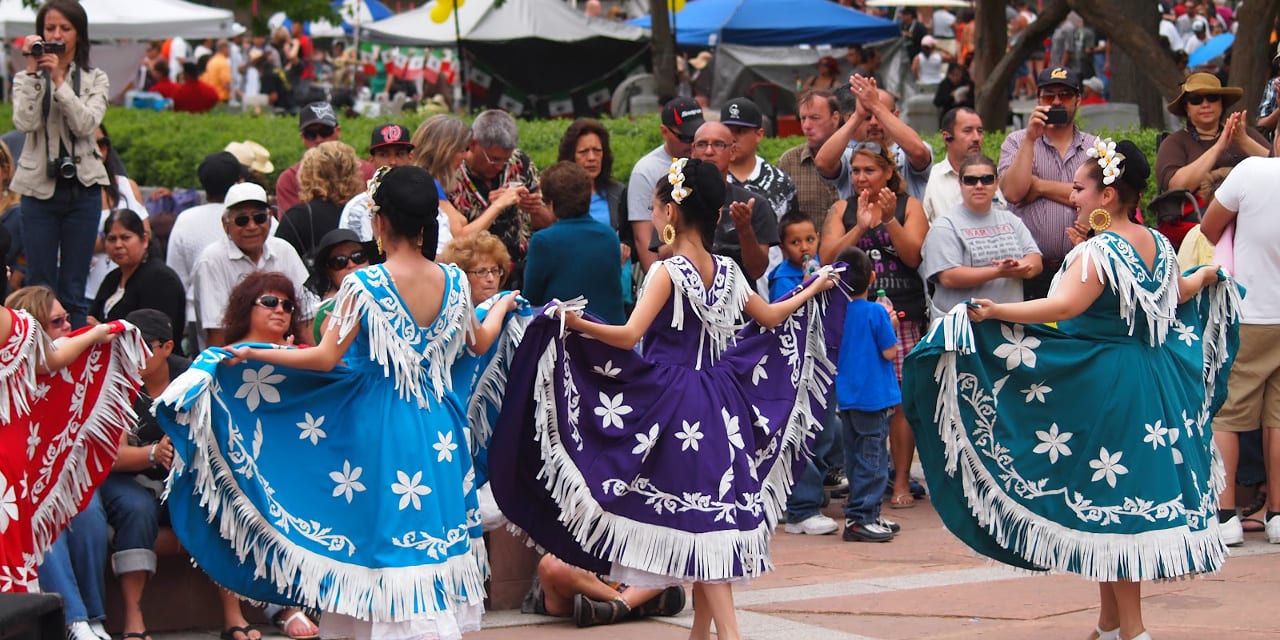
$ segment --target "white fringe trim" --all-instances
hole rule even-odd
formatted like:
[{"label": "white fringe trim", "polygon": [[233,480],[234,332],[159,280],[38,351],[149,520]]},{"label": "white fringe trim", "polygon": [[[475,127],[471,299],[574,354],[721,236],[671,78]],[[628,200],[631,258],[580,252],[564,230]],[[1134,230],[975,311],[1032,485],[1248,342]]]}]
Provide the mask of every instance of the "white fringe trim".
[{"label": "white fringe trim", "polygon": [[[15,309],[5,309],[13,314],[12,333],[6,342],[17,341],[13,359],[0,368],[0,424],[5,424],[30,412],[29,397],[35,393],[37,386],[37,371],[46,361],[47,352],[55,348],[36,320],[26,311]],[[19,321],[25,325],[25,333],[18,334]],[[7,351],[10,347],[6,344],[0,347]],[[11,405],[14,411],[10,415]]]},{"label": "white fringe trim", "polygon": [[[762,574],[773,569],[769,554],[770,539],[777,522],[784,510],[787,493],[793,481],[791,463],[806,452],[805,440],[823,427],[812,417],[810,399],[824,404],[835,368],[826,355],[822,316],[825,294],[805,303],[807,342],[796,401],[789,417],[776,462],[762,484],[763,522],[753,530],[693,533],[637,521],[605,511],[595,499],[571,457],[559,431],[554,381],[559,341],[550,342],[539,360],[534,387],[536,438],[540,443],[543,466],[539,473],[562,512],[559,519],[583,549],[607,561],[636,570],[706,582],[728,581]],[[740,564],[741,574],[735,573],[735,559]]]},{"label": "white fringe trim", "polygon": [[[1081,282],[1088,281],[1091,262],[1097,278],[1110,286],[1119,299],[1119,313],[1129,326],[1129,336],[1133,335],[1137,309],[1141,308],[1146,316],[1149,342],[1153,346],[1163,344],[1176,317],[1178,298],[1177,280],[1175,271],[1176,261],[1170,258],[1176,253],[1169,242],[1163,235],[1151,232],[1157,244],[1157,254],[1165,257],[1163,265],[1157,264],[1161,270],[1152,276],[1161,284],[1152,292],[1142,287],[1129,269],[1115,269],[1115,262],[1127,263],[1136,261],[1145,269],[1136,251],[1130,256],[1133,260],[1127,260],[1104,235],[1099,235],[1077,246],[1068,253],[1058,274],[1054,277],[1048,295],[1053,297],[1063,274],[1076,259],[1082,259]],[[1132,250],[1132,246],[1116,234],[1117,239]]]},{"label": "white fringe trim", "polygon": [[[189,427],[188,439],[195,444],[193,460],[175,462],[166,491],[166,498],[178,469],[190,468],[200,506],[206,510],[208,523],[216,523],[219,533],[244,564],[253,564],[256,577],[270,580],[282,595],[318,609],[379,622],[399,622],[412,619],[425,612],[456,611],[456,605],[482,606],[488,567],[487,552],[483,538],[470,537],[470,551],[435,565],[375,569],[332,559],[299,547],[276,529],[238,487],[232,470],[223,456],[212,430],[211,414],[212,378],[208,373],[191,368],[172,382],[158,402],[176,406],[176,422]],[[190,391],[199,393],[185,408],[175,403]],[[443,609],[437,605],[436,596],[442,590],[447,596]]]},{"label": "white fringe trim", "polygon": [[[727,294],[727,300],[707,301],[707,289],[694,265],[684,256],[676,256],[659,262],[667,271],[672,281],[674,295],[671,328],[681,332],[684,328],[684,308],[680,301],[686,300],[701,324],[701,328],[698,352],[694,369],[703,369],[703,353],[710,339],[710,364],[714,364],[736,339],[736,332],[742,328],[740,321],[747,300],[752,292],[751,285],[731,258],[713,255],[716,267],[716,281],[722,272],[726,279],[723,287]],[[713,282],[712,289],[720,286],[719,282]],[[655,272],[651,269],[649,278]]]},{"label": "white fringe trim", "polygon": [[[1035,565],[1053,571],[1075,573],[1091,580],[1106,582],[1121,580],[1163,580],[1218,570],[1226,556],[1215,518],[1209,514],[1205,530],[1193,532],[1186,526],[1137,534],[1115,534],[1089,533],[1070,528],[1032,512],[1005,494],[976,451],[962,422],[955,351],[947,351],[940,356],[934,377],[940,388],[934,418],[944,445],[946,473],[955,480],[957,472],[972,515],[1000,545]],[[958,313],[959,306],[947,315]]]},{"label": "white fringe trim", "polygon": [[[132,407],[133,396],[142,383],[140,372],[151,352],[138,329],[125,321],[123,331],[112,340],[106,371],[100,373],[103,377],[101,392],[93,406],[83,408],[89,417],[74,431],[70,431],[76,419],[71,419],[68,434],[74,441],[65,458],[61,472],[32,516],[31,523],[37,557],[41,557],[55,541],[66,522],[78,514],[84,497],[94,488],[89,464],[97,466],[92,472],[101,473],[114,462],[121,436],[136,425],[137,416]],[[90,446],[102,447],[112,454],[91,461],[87,453]],[[90,358],[102,356],[102,351],[95,349],[88,352]],[[91,364],[88,372],[92,374],[98,365]]]},{"label": "white fringe trim", "polygon": [[[446,284],[440,317],[433,321],[432,327],[419,327],[394,292],[379,300],[379,293],[370,290],[360,278],[368,276],[374,286],[381,285],[390,291],[395,287],[383,266],[366,268],[345,278],[337,295],[333,315],[341,340],[361,328],[361,319],[366,319],[370,348],[369,359],[381,365],[386,376],[393,378],[400,398],[404,400],[415,400],[421,409],[429,408],[428,392],[433,393],[438,402],[452,389],[450,368],[466,346],[464,338],[472,335],[473,312],[467,280],[461,271],[451,265],[439,265],[446,273]],[[410,342],[411,336],[405,336],[390,322],[393,317],[414,328],[415,333],[432,332],[434,336],[420,350]],[[456,292],[451,285],[453,281],[459,281],[460,289]],[[439,323],[444,323],[440,331],[431,331]]]},{"label": "white fringe trim", "polygon": [[[500,408],[505,394],[510,364],[523,337],[529,321],[528,317],[512,312],[504,323],[504,327],[494,348],[494,356],[483,370],[479,372],[472,389],[472,393],[467,406],[467,415],[473,455],[487,446],[492,434],[493,428],[488,411],[490,407]],[[496,297],[481,305],[491,304]]]},{"label": "white fringe trim", "polygon": [[[1203,376],[1205,383],[1205,393],[1202,412],[1206,417],[1210,411],[1219,377],[1229,355],[1227,342],[1231,329],[1238,324],[1241,314],[1242,301],[1236,281],[1224,270],[1220,270],[1221,279],[1208,289],[1211,297],[1208,316],[1203,332],[1202,343],[1204,362]],[[1226,489],[1225,466],[1215,442],[1211,448],[1211,462],[1210,485],[1216,496]],[[1206,292],[1202,290],[1197,296],[1197,300]]]}]

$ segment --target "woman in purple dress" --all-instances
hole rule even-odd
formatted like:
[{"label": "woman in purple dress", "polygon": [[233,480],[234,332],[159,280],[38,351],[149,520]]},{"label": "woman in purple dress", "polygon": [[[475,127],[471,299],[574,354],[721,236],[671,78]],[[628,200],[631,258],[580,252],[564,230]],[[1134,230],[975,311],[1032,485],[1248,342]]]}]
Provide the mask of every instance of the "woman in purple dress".
[{"label": "woman in purple dress", "polygon": [[[834,368],[825,351],[825,291],[836,285],[837,277],[828,267],[791,295],[771,305],[754,293],[750,282],[732,260],[708,252],[724,204],[725,184],[715,167],[696,160],[677,159],[653,198],[653,220],[674,255],[653,267],[628,324],[608,326],[574,312],[576,305],[554,302],[529,327],[511,368],[507,396],[489,452],[494,493],[504,513],[537,543],[565,561],[636,587],[661,588],[692,580],[696,607],[691,639],[709,639],[713,621],[720,639],[739,639],[730,585],[770,570],[769,542],[793,479],[793,467],[817,429]],[[627,616],[629,606],[621,599],[597,604],[607,618]],[[756,321],[743,328],[738,321],[744,312]]]}]

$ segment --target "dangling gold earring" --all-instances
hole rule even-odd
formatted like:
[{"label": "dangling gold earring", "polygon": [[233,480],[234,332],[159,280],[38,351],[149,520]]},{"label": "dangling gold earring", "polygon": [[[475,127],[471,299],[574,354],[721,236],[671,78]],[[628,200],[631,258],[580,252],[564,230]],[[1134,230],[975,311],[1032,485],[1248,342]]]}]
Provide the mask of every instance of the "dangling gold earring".
[{"label": "dangling gold earring", "polygon": [[1103,232],[1111,226],[1112,220],[1109,212],[1101,207],[1092,211],[1089,215],[1088,219],[1089,227],[1095,232]]},{"label": "dangling gold earring", "polygon": [[379,255],[383,255],[384,253],[383,243],[381,237],[377,236],[376,238],[375,236],[376,248]]},{"label": "dangling gold earring", "polygon": [[676,230],[674,226],[670,224],[666,224],[661,233],[661,239],[664,244],[669,245],[673,244],[676,238]]}]

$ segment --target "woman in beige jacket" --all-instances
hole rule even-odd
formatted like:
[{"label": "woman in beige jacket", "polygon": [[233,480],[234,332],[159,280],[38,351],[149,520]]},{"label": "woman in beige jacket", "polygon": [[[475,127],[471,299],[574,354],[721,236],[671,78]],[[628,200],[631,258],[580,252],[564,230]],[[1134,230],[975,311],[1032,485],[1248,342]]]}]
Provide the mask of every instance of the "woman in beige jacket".
[{"label": "woman in beige jacket", "polygon": [[48,0],[37,12],[36,27],[38,34],[24,38],[23,51],[27,61],[26,70],[15,75],[13,93],[13,119],[15,127],[27,135],[10,187],[22,195],[21,206],[28,271],[26,284],[50,286],[68,310],[73,326],[83,326],[89,305],[84,293],[101,207],[100,187],[109,181],[103,160],[96,147],[95,134],[104,117],[110,85],[105,71],[88,67],[90,46],[86,13],[76,0]]}]

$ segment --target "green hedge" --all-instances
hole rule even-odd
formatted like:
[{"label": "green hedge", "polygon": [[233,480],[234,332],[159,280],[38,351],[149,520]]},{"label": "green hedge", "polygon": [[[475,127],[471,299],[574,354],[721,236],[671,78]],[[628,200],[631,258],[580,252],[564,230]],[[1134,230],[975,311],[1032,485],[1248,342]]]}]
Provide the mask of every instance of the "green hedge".
[{"label": "green hedge", "polygon": [[[297,162],[304,150],[294,117],[257,116],[216,111],[205,114],[158,112],[111,107],[105,121],[114,145],[128,168],[131,177],[143,186],[198,187],[196,169],[203,157],[222,148],[229,142],[251,139],[270,149],[277,172]],[[623,119],[608,119],[603,122],[610,132],[614,157],[614,176],[625,181],[636,161],[661,143],[657,114]],[[570,121],[560,120],[520,121],[520,145],[540,168],[555,162],[560,138]],[[343,119],[343,139],[355,147],[359,155],[365,157],[373,128],[386,121],[354,117]],[[1157,132],[1154,128],[1121,132],[1101,132],[1117,138],[1130,138],[1147,154],[1153,165]],[[804,141],[802,137],[766,138],[759,148],[760,155],[774,162],[787,149]],[[983,150],[993,158],[998,158],[1003,136],[988,135]],[[393,120],[413,130],[425,117],[414,114],[406,114]],[[944,152],[940,135],[934,134],[925,138],[939,159]],[[5,123],[11,121],[11,104],[2,104],[0,108],[0,117]],[[1155,179],[1153,174],[1147,194],[1155,194]]]}]

